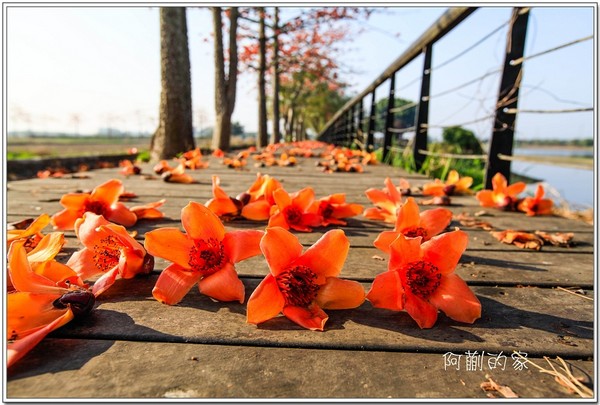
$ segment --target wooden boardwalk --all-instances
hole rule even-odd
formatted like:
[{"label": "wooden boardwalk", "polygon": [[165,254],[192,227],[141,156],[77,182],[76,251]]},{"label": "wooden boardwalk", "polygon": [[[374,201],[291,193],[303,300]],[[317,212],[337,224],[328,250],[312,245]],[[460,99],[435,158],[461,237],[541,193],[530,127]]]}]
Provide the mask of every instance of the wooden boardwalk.
[{"label": "wooden boardwalk", "polygon": [[[97,299],[95,310],[85,319],[73,321],[50,335],[7,372],[6,399],[29,398],[398,398],[487,398],[480,385],[489,377],[523,398],[580,398],[531,365],[523,367],[510,356],[518,350],[535,363],[550,369],[543,356],[555,359],[558,355],[572,366],[574,374],[591,386],[594,380],[594,233],[592,225],[557,217],[528,217],[523,214],[486,209],[485,220],[498,230],[513,228],[530,231],[574,232],[577,245],[569,248],[546,246],[540,251],[531,251],[500,243],[485,230],[462,227],[469,235],[469,245],[456,270],[467,282],[482,303],[482,317],[472,325],[455,322],[441,314],[435,327],[422,331],[407,313],[375,309],[367,302],[355,310],[330,311],[324,333],[305,330],[282,316],[258,326],[245,323],[245,304],[214,302],[193,288],[178,306],[166,306],[153,299],[151,291],[161,270],[168,264],[158,257],[152,275],[119,281]],[[222,188],[232,197],[247,189],[259,172],[279,178],[289,193],[311,185],[319,198],[337,192],[346,192],[348,202],[372,206],[363,192],[370,187],[382,188],[384,177],[405,178],[415,187],[430,180],[385,166],[368,166],[364,173],[321,173],[312,159],[301,159],[298,167],[253,168],[250,159],[247,172],[229,169],[211,156],[209,169],[190,171],[200,184],[176,184],[119,175],[117,168],[89,171],[90,178],[33,179],[7,183],[7,222],[60,211],[59,199],[64,193],[91,189],[112,177],[122,179],[127,190],[139,196],[127,206],[168,199],[162,209],[167,218],[155,221],[142,220],[134,227],[141,242],[146,231],[165,226],[180,226],[180,210],[191,200],[204,203],[211,197],[211,174],[220,175]],[[387,269],[386,256],[371,245],[378,233],[393,226],[367,220],[361,215],[352,219],[344,229],[352,244],[341,277],[361,281],[367,291],[374,277]],[[248,297],[269,269],[261,255],[236,265]],[[449,209],[456,214],[482,211],[474,197],[453,197]],[[227,228],[264,229],[266,223],[237,220],[226,223]],[[310,246],[328,229],[320,228],[312,233],[296,233],[303,245]],[[66,232],[67,242],[63,261],[81,247],[72,232]],[[150,165],[144,165],[142,173],[152,173]],[[493,360],[502,360],[505,355],[504,368]],[[458,360],[454,365],[445,362],[451,358]],[[451,228],[460,224],[454,219]]]}]

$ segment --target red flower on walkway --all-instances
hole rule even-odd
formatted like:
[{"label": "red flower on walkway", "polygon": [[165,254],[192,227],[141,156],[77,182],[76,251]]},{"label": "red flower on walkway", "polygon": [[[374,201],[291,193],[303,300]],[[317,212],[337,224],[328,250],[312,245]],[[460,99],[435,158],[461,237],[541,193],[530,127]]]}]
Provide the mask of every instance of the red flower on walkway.
[{"label": "red flower on walkway", "polygon": [[271,210],[275,205],[275,200],[273,196],[274,191],[282,187],[281,183],[274,178],[268,175],[262,175],[257,172],[257,178],[254,183],[250,186],[248,190],[237,198],[241,200],[244,205],[241,214],[246,219],[258,221],[265,221],[269,219],[271,215]]},{"label": "red flower on walkway", "polygon": [[[11,246],[8,253],[8,268],[10,279],[16,291],[7,294],[7,367],[10,367],[40,342],[47,334],[64,325],[76,317],[87,315],[93,308],[95,301],[94,296],[87,288],[76,274],[66,266],[52,260],[38,262],[37,269],[34,271],[25,250],[23,241],[16,241]],[[47,254],[39,252],[39,258],[52,256],[52,253]]]},{"label": "red flower on walkway", "polygon": [[7,247],[9,247],[11,243],[17,240],[21,240],[25,241],[24,247],[29,251],[34,248],[44,236],[41,231],[51,222],[51,217],[47,214],[42,214],[35,219],[24,229],[11,229],[7,230]]},{"label": "red flower on walkway", "polygon": [[131,237],[123,226],[111,223],[101,216],[87,211],[84,216],[75,222],[75,232],[84,248],[74,253],[69,259],[67,263],[83,280],[88,280],[100,274],[102,276],[96,280],[91,290],[96,297],[114,284],[116,278],[130,279],[139,274],[147,274],[151,272],[154,266],[154,258],[148,254],[141,244]]},{"label": "red flower on walkway", "polygon": [[96,214],[104,216],[107,220],[127,227],[134,225],[137,220],[136,214],[130,211],[123,203],[119,202],[119,197],[124,191],[124,187],[121,181],[117,179],[112,179],[94,188],[91,193],[69,193],[62,196],[59,203],[65,208],[61,211],[53,215],[51,220],[55,229],[62,230],[72,230],[77,219],[83,217],[85,212],[92,212]]},{"label": "red flower on walkway", "polygon": [[397,210],[403,205],[401,189],[406,188],[407,182],[403,179],[401,179],[401,188],[396,188],[391,180],[388,176],[384,181],[386,187],[382,189],[371,188],[366,190],[365,193],[368,198],[376,207],[367,208],[364,212],[364,216],[369,219],[376,220],[382,220],[390,223],[394,223],[396,219]]},{"label": "red flower on walkway", "polygon": [[214,175],[212,177],[212,189],[213,197],[204,204],[208,208],[219,217],[233,217],[239,215],[243,205],[241,201],[230,197],[220,186],[220,180],[218,176]]},{"label": "red flower on walkway", "polygon": [[341,271],[349,249],[349,241],[342,230],[332,230],[327,232],[312,246],[303,253],[303,247],[295,236],[283,228],[274,227],[267,229],[260,243],[260,247],[269,265],[270,273],[261,282],[249,298],[247,308],[247,322],[254,324],[260,324],[282,313],[289,319],[303,327],[312,330],[322,330],[329,316],[322,309],[345,309],[356,308],[364,302],[365,296],[363,287],[356,281],[344,280],[337,277]]},{"label": "red flower on walkway", "polygon": [[445,182],[443,182],[439,179],[434,179],[434,183],[426,183],[423,187],[423,195],[442,196],[446,195],[447,196],[468,194],[472,194],[471,186],[473,182],[472,177],[466,176],[461,178],[456,170],[450,170],[450,171]]},{"label": "red flower on walkway", "polygon": [[278,226],[287,230],[291,228],[298,231],[307,232],[311,232],[313,227],[320,226],[323,218],[316,211],[316,207],[313,206],[314,196],[314,189],[307,187],[295,193],[289,194],[282,188],[278,189],[273,192],[274,199],[277,206],[269,220],[268,227]]},{"label": "red flower on walkway", "polygon": [[524,212],[529,216],[542,215],[549,215],[553,213],[553,201],[549,199],[543,199],[545,193],[542,185],[538,184],[534,197],[526,197],[517,204],[517,210]]},{"label": "red flower on walkway", "polygon": [[519,194],[525,189],[526,185],[524,182],[518,182],[509,186],[507,180],[501,173],[497,173],[492,179],[492,190],[482,190],[476,193],[476,197],[481,206],[498,208],[508,210],[513,210],[517,201],[517,195]]},{"label": "red flower on walkway", "polygon": [[401,234],[390,246],[390,259],[387,271],[376,276],[367,297],[374,307],[398,311],[405,309],[421,328],[430,328],[436,323],[439,308],[450,318],[461,322],[472,323],[481,316],[481,304],[463,280],[453,272],[468,243],[468,237],[465,232],[458,230],[438,235],[421,245],[421,238],[408,238]]},{"label": "red flower on walkway", "polygon": [[175,228],[161,228],[146,233],[144,245],[149,254],[169,260],[173,263],[162,271],[152,292],[156,300],[171,305],[177,304],[197,282],[201,293],[220,301],[244,301],[245,289],[234,267],[235,263],[256,255],[260,253],[259,242],[264,232],[256,230],[243,230],[227,232],[218,217],[204,205],[191,201],[181,212],[181,221],[186,234]]},{"label": "red flower on walkway", "polygon": [[448,226],[452,219],[452,212],[444,208],[429,209],[419,213],[419,207],[414,198],[408,197],[406,202],[398,211],[394,231],[382,231],[374,242],[375,247],[389,254],[390,249],[389,246],[397,237],[400,233],[409,238],[416,237],[422,237],[422,243],[443,231]]},{"label": "red flower on walkway", "polygon": [[323,218],[322,223],[323,226],[328,226],[332,224],[346,226],[347,222],[341,219],[358,215],[363,212],[364,208],[362,205],[356,204],[346,203],[346,198],[344,193],[336,193],[313,202],[313,205],[317,207],[317,213]]}]

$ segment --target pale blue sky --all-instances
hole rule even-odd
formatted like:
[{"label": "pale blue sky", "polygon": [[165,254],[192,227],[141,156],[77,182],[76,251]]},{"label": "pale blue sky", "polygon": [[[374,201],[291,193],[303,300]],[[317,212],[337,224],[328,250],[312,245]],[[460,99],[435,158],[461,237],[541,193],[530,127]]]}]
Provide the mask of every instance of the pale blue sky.
[{"label": "pale blue sky", "polygon": [[[95,133],[99,128],[111,126],[131,131],[153,131],[157,123],[160,85],[158,8],[152,7],[11,7],[6,8],[6,85],[8,130],[64,131],[69,132]],[[355,25],[365,30],[352,41],[345,43],[344,66],[355,73],[347,73],[343,79],[352,84],[349,93],[357,93],[368,85],[446,10],[442,7],[390,7],[375,14],[365,24]],[[594,106],[594,41],[589,40],[525,62],[520,107],[530,109],[558,109],[588,107]],[[195,126],[210,127],[214,116],[213,49],[210,37],[212,26],[210,12],[206,9],[189,7],[187,15],[192,75],[193,106]],[[537,7],[532,10],[526,48],[527,56],[595,33],[594,8],[588,7]],[[434,126],[459,124],[491,114],[498,89],[499,75],[495,74],[478,83],[443,96],[433,97],[430,106],[431,135],[435,136],[441,131]],[[431,94],[436,95],[500,67],[502,63],[506,31],[506,26],[463,57],[433,73]],[[517,123],[517,138],[587,138],[593,136],[593,112],[565,114],[520,114]],[[508,20],[511,11],[510,7],[482,7],[434,48],[433,67],[460,52]],[[240,77],[234,120],[240,121],[249,132],[257,128],[256,80],[254,74],[246,73]],[[422,62],[419,58],[397,74],[397,96],[415,100],[418,95],[419,82],[407,87],[419,74]],[[491,119],[466,126],[483,138],[490,137]],[[387,83],[378,88],[377,98],[385,97],[389,87]],[[73,116],[80,117],[78,125]]]}]

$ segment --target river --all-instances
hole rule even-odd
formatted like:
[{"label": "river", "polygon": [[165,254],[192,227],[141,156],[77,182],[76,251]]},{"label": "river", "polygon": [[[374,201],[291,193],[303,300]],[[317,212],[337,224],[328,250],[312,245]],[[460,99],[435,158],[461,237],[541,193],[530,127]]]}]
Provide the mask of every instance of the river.
[{"label": "river", "polygon": [[[554,165],[541,164],[536,162],[529,162],[513,161],[511,165],[511,171],[515,173],[542,180],[545,184],[547,197],[552,199],[559,204],[563,201],[568,203],[571,208],[576,210],[585,209],[593,207],[594,201],[594,170],[577,169]],[[593,151],[580,149],[544,148],[515,148],[513,154],[518,155],[571,156],[593,156]],[[528,186],[527,192],[532,194],[535,190],[535,185]]]}]

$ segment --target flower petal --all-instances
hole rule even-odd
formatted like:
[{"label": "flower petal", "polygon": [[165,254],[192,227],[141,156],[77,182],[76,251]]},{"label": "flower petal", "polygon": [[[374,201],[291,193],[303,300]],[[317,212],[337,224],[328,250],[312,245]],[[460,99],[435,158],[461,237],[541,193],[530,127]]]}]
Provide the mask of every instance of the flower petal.
[{"label": "flower petal", "polygon": [[328,277],[324,285],[322,285],[316,297],[315,302],[321,309],[350,309],[359,307],[365,301],[365,292],[363,286],[359,283],[355,281],[342,279],[335,277]]},{"label": "flower petal", "polygon": [[288,193],[282,188],[280,188],[273,191],[273,196],[275,203],[279,209],[281,211],[282,211],[288,206],[292,204],[292,199]]},{"label": "flower petal", "polygon": [[43,237],[34,249],[29,252],[27,256],[30,262],[42,262],[54,259],[55,256],[59,253],[63,246],[65,242],[64,233],[60,232],[51,232]]},{"label": "flower petal", "polygon": [[394,231],[382,231],[377,237],[373,243],[375,247],[386,253],[390,254],[390,246],[393,241],[398,237],[399,233]]},{"label": "flower petal", "polygon": [[191,249],[194,245],[193,241],[184,234],[178,228],[164,227],[145,233],[144,247],[151,255],[163,258],[169,260],[186,269],[191,269],[189,262]]},{"label": "flower petal", "polygon": [[112,179],[94,188],[90,196],[92,200],[104,202],[109,206],[111,206],[117,202],[120,194],[124,193],[124,187],[121,181],[117,179]]},{"label": "flower petal", "polygon": [[83,215],[83,211],[74,210],[70,209],[65,209],[54,214],[51,218],[51,222],[55,230],[73,230],[74,228],[75,221]]},{"label": "flower petal", "polygon": [[26,251],[23,245],[24,241],[15,241],[10,246],[8,254],[9,277],[13,286],[17,291],[26,292],[39,293],[62,294],[65,290],[56,286],[56,282],[33,272],[27,258]]},{"label": "flower petal", "polygon": [[116,279],[119,274],[119,267],[115,266],[114,268],[106,272],[95,282],[92,288],[92,292],[94,295],[96,297],[113,285]]},{"label": "flower petal", "polygon": [[181,212],[181,218],[182,224],[188,235],[192,239],[202,239],[206,240],[212,238],[222,242],[225,233],[225,229],[219,218],[211,211],[203,205],[193,201],[191,201],[188,205],[183,208]]},{"label": "flower petal", "polygon": [[421,237],[411,238],[406,238],[403,234],[399,234],[397,238],[394,240],[390,246],[390,259],[388,265],[388,270],[399,270],[407,264],[421,259]]},{"label": "flower petal", "polygon": [[518,182],[513,184],[512,184],[506,188],[505,193],[506,194],[512,197],[515,197],[526,189],[526,184],[523,182]]},{"label": "flower petal", "polygon": [[481,206],[486,207],[495,207],[496,205],[495,201],[493,197],[494,195],[492,190],[481,190],[476,193],[476,198],[480,203]]},{"label": "flower petal", "polygon": [[80,250],[73,253],[69,259],[66,264],[83,280],[88,280],[92,278],[103,271],[97,267],[94,257],[96,255],[94,251],[87,248],[85,248]]},{"label": "flower petal", "polygon": [[112,205],[109,210],[106,214],[106,218],[108,221],[128,227],[132,226],[136,223],[138,218],[136,214],[128,209],[122,202],[117,202]]},{"label": "flower petal", "polygon": [[425,241],[438,234],[448,227],[451,221],[453,215],[451,211],[447,209],[443,208],[434,208],[421,212],[420,217],[420,226],[425,229],[427,235],[424,239]]},{"label": "flower petal", "polygon": [[337,229],[331,230],[326,233],[300,256],[294,263],[294,265],[302,265],[310,268],[318,277],[314,282],[320,285],[324,283],[327,277],[334,277],[339,275],[345,262],[349,249],[350,243],[343,230]]},{"label": "flower petal", "polygon": [[263,221],[268,220],[270,216],[271,204],[266,200],[258,200],[245,205],[242,209],[241,215],[245,218],[250,220],[257,221]]},{"label": "flower petal", "polygon": [[346,218],[355,216],[360,214],[364,211],[364,207],[359,204],[341,204],[339,205],[334,205],[334,210],[331,216],[335,218]]},{"label": "flower petal", "polygon": [[458,172],[455,170],[453,169],[449,171],[449,172],[446,179],[446,184],[450,185],[452,184],[456,184],[459,180],[460,177]]},{"label": "flower petal", "polygon": [[82,210],[85,204],[90,198],[90,193],[67,193],[62,196],[60,200],[60,204],[66,209],[74,211],[78,211]]},{"label": "flower petal", "polygon": [[288,267],[299,257],[302,252],[303,248],[297,237],[288,231],[280,227],[271,227],[266,229],[265,233],[260,242],[260,248],[266,259],[272,275],[277,276]]},{"label": "flower petal", "polygon": [[283,312],[286,317],[297,324],[307,329],[323,331],[325,323],[328,319],[328,315],[317,305],[313,304],[308,308],[293,306],[287,306],[283,308]]},{"label": "flower petal", "polygon": [[180,302],[187,293],[199,280],[203,275],[199,272],[193,272],[185,270],[176,264],[172,264],[162,271],[152,291],[154,298],[160,302],[169,305],[174,305]]},{"label": "flower petal", "polygon": [[315,196],[314,190],[310,187],[306,187],[298,191],[295,195],[293,199],[293,204],[297,207],[303,212],[306,212],[312,204],[314,200]]},{"label": "flower petal", "polygon": [[404,308],[404,290],[402,286],[399,274],[397,271],[387,271],[376,276],[371,287],[366,296],[366,299],[370,301],[373,307],[399,311]]},{"label": "flower petal", "polygon": [[438,315],[438,311],[436,307],[428,302],[406,290],[405,293],[405,309],[409,314],[417,323],[421,329],[430,328],[434,325],[437,320]]},{"label": "flower petal", "polygon": [[254,230],[239,230],[237,231],[227,232],[224,237],[223,242],[225,255],[226,254],[232,263],[236,263],[245,259],[261,254],[260,242],[264,234],[264,231]]},{"label": "flower petal", "polygon": [[459,322],[472,323],[481,317],[481,303],[473,293],[465,282],[457,274],[450,274],[442,278],[441,283],[433,294],[429,298],[430,303],[443,311],[450,318]]},{"label": "flower petal", "polygon": [[285,299],[280,291],[275,278],[269,273],[261,282],[253,292],[250,297],[247,304],[247,322],[253,324],[258,324],[266,321],[278,315],[283,310],[285,303]]},{"label": "flower petal", "polygon": [[423,251],[423,260],[433,264],[438,268],[443,275],[453,272],[461,256],[467,247],[468,241],[468,235],[463,231],[457,230],[451,232],[445,233],[434,237],[428,241],[423,243],[422,247]]},{"label": "flower petal", "polygon": [[243,303],[245,295],[245,288],[234,267],[231,263],[226,263],[220,270],[210,275],[199,280],[198,285],[200,293],[222,302],[237,301]]},{"label": "flower petal", "polygon": [[398,211],[397,217],[395,225],[395,231],[399,232],[403,232],[405,229],[419,226],[420,220],[420,211],[418,205],[413,197],[408,197],[406,201],[402,207]]},{"label": "flower petal", "polygon": [[401,194],[393,183],[391,179],[392,178],[387,177],[384,181],[385,186],[386,185],[388,193],[394,203],[398,204],[402,202],[402,194]]}]

